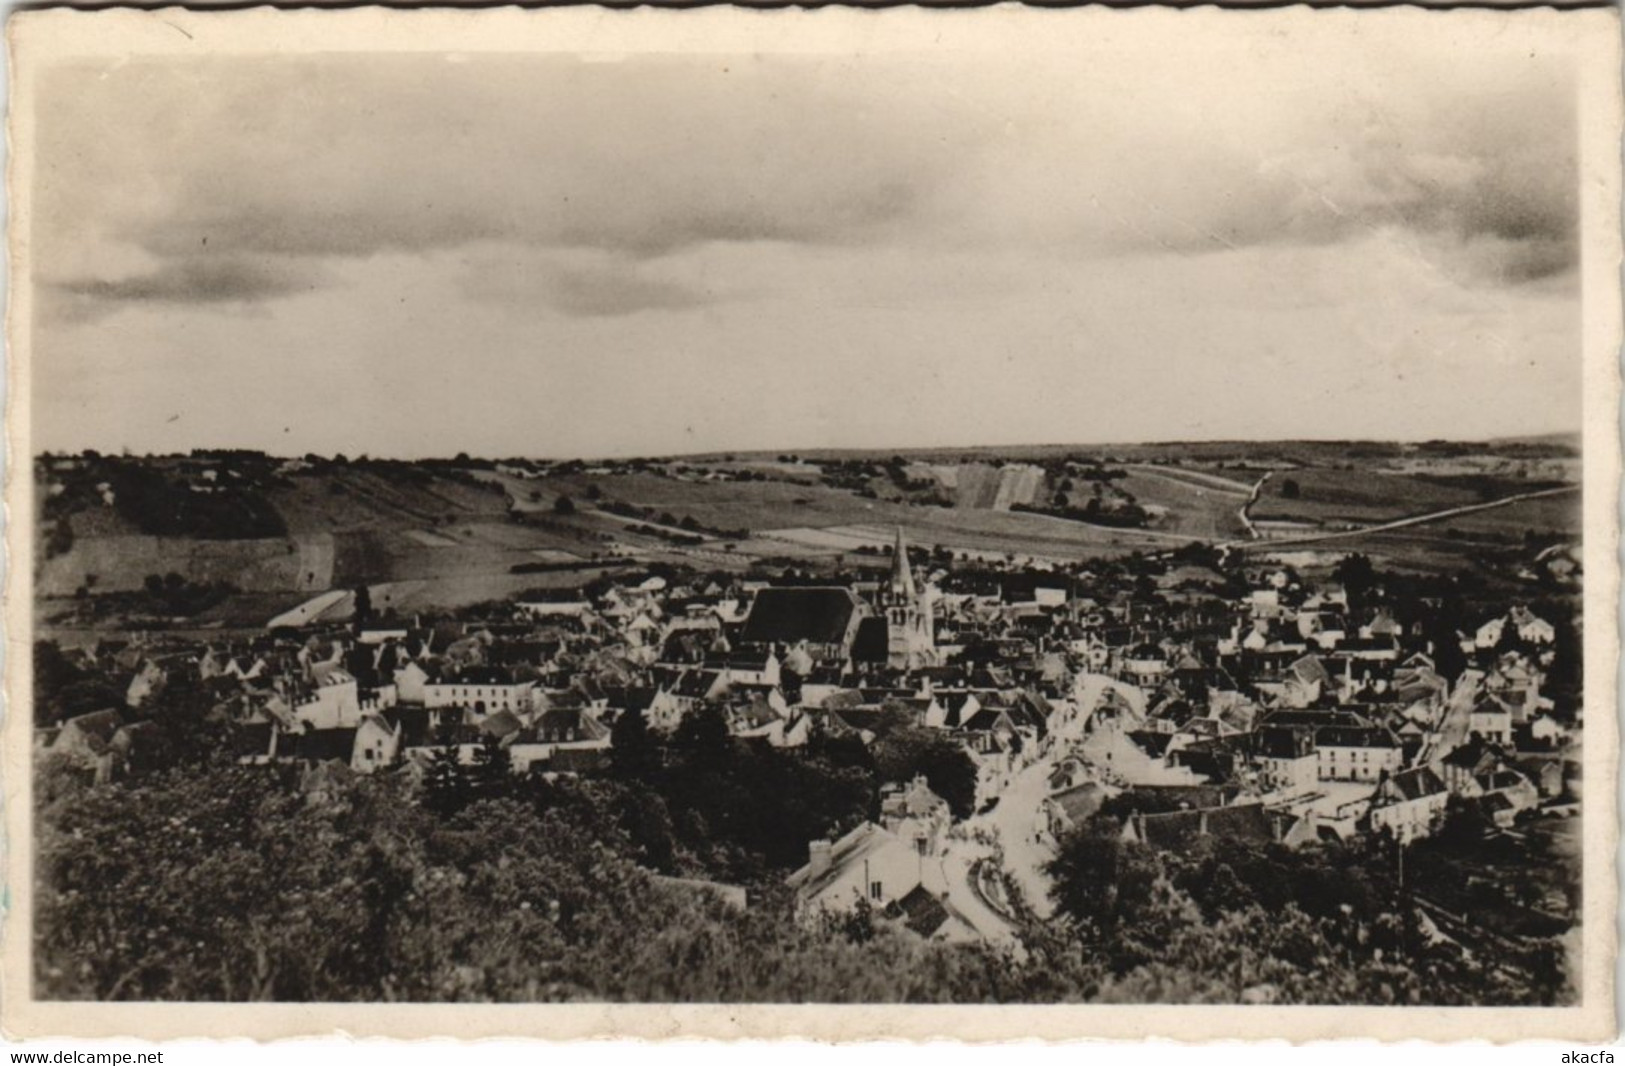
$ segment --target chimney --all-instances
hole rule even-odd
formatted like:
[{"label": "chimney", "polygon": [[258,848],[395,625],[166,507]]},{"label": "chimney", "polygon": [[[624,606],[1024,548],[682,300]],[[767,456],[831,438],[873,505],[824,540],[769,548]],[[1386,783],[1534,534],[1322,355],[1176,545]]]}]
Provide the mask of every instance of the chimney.
[{"label": "chimney", "polygon": [[809,865],[814,873],[819,873],[829,868],[831,860],[832,842],[820,839],[809,842]]}]

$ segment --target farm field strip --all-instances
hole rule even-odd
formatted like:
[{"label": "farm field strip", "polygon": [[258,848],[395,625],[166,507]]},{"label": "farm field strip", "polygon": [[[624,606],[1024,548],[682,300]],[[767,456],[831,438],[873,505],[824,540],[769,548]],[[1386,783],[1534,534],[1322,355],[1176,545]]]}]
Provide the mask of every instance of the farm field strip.
[{"label": "farm field strip", "polygon": [[1191,487],[1237,496],[1246,496],[1255,488],[1252,484],[1200,471],[1141,464],[1130,464],[1128,468],[1137,473],[1170,481]]},{"label": "farm field strip", "polygon": [[1230,542],[1219,546],[1227,548],[1265,547],[1312,543],[1355,537],[1416,526],[1508,506],[1529,500],[1541,499],[1580,490],[1578,485],[1541,490],[1507,497],[1497,500],[1457,507],[1425,514],[1406,517],[1353,529],[1269,540]]}]

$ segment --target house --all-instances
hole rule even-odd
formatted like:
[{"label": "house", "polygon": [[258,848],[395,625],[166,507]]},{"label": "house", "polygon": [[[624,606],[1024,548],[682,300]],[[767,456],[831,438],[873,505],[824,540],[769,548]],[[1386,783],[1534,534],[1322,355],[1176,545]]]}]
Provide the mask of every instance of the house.
[{"label": "house", "polygon": [[881,824],[900,839],[911,842],[921,855],[933,856],[939,853],[952,817],[947,801],[932,791],[924,775],[917,775],[906,785],[887,785],[881,793]]},{"label": "house", "polygon": [[1560,796],[1564,788],[1564,780],[1563,765],[1561,759],[1538,757],[1519,758],[1515,768],[1535,785],[1541,797],[1550,798]]},{"label": "house", "polygon": [[1125,786],[1196,784],[1203,779],[1184,767],[1170,767],[1165,760],[1168,737],[1163,734],[1160,745],[1156,734],[1127,730],[1120,722],[1108,721],[1092,731],[1075,751],[1081,758],[1097,767],[1107,779]]},{"label": "house", "polygon": [[1148,642],[1144,642],[1133,647],[1125,654],[1123,662],[1123,673],[1127,681],[1143,686],[1154,686],[1168,673],[1169,665],[1162,649]]},{"label": "house", "polygon": [[1487,650],[1498,647],[1509,625],[1519,638],[1528,644],[1549,645],[1555,641],[1555,627],[1529,610],[1526,606],[1519,605],[1513,607],[1507,614],[1486,620],[1475,632],[1473,642],[1477,649]]},{"label": "house", "polygon": [[1520,639],[1527,643],[1539,645],[1550,645],[1555,641],[1556,631],[1553,625],[1536,615],[1523,605],[1517,605],[1512,608],[1507,617],[1508,622],[1513,625]]},{"label": "house", "polygon": [[165,671],[153,660],[146,659],[127,687],[125,697],[125,704],[132,709],[139,709],[157,693],[161,691],[166,681]]},{"label": "house", "polygon": [[1400,742],[1390,729],[1378,726],[1333,726],[1323,726],[1313,734],[1317,755],[1317,772],[1320,780],[1366,781],[1376,782],[1385,774],[1395,774],[1401,769],[1402,751]]},{"label": "house", "polygon": [[1306,655],[1293,662],[1285,673],[1281,695],[1282,702],[1289,707],[1305,708],[1314,705],[1325,692],[1329,691],[1333,683],[1330,673],[1318,656]]},{"label": "house", "polygon": [[543,743],[554,744],[589,743],[607,742],[611,732],[598,719],[583,709],[550,709],[541,715],[537,727],[538,736]]},{"label": "house", "polygon": [[359,773],[369,773],[392,765],[401,749],[402,731],[397,721],[392,721],[382,714],[374,713],[363,717],[357,726],[349,762],[351,769]]},{"label": "house", "polygon": [[123,716],[116,710],[110,708],[76,716],[65,721],[46,743],[45,748],[51,754],[63,757],[79,769],[94,773],[98,784],[112,777],[117,759],[113,744],[114,740],[124,725]]},{"label": "house", "polygon": [[1515,717],[1515,710],[1510,701],[1495,692],[1486,691],[1479,694],[1472,704],[1469,717],[1468,732],[1470,736],[1476,736],[1504,745],[1511,742]]},{"label": "house", "polygon": [[1259,729],[1253,736],[1253,756],[1261,772],[1263,788],[1285,796],[1299,796],[1313,791],[1319,781],[1319,759],[1312,730],[1301,727],[1271,727]]},{"label": "house", "polygon": [[961,691],[936,693],[925,717],[924,725],[928,728],[953,730],[973,718],[983,707],[975,692]]},{"label": "house", "polygon": [[1095,782],[1085,782],[1052,794],[1041,802],[1037,819],[1039,831],[1058,839],[1069,831],[1082,825],[1097,812],[1111,793],[1103,786]]},{"label": "house", "polygon": [[928,859],[915,842],[904,840],[881,826],[866,821],[836,841],[819,840],[809,843],[809,862],[789,876],[786,883],[795,892],[797,915],[851,911],[864,901],[877,910],[903,899],[925,882]]},{"label": "house", "polygon": [[362,714],[359,687],[354,676],[337,667],[319,666],[312,671],[313,680],[309,683],[295,684],[290,690],[293,718],[309,729],[356,729]]},{"label": "house", "polygon": [[1448,789],[1454,794],[1470,798],[1483,794],[1480,779],[1501,769],[1507,759],[1506,753],[1498,746],[1476,735],[1446,754],[1439,762],[1439,770]]},{"label": "house", "polygon": [[656,691],[644,712],[649,729],[664,733],[673,733],[680,724],[686,710],[690,705],[688,701],[681,699],[665,688]]},{"label": "house", "polygon": [[1524,811],[1538,807],[1541,797],[1541,790],[1529,777],[1515,768],[1508,767],[1480,775],[1477,780],[1481,796],[1486,797],[1498,795],[1505,797],[1513,818]]},{"label": "house", "polygon": [[359,731],[358,727],[341,728],[313,728],[297,733],[284,733],[279,736],[276,755],[279,759],[313,763],[337,762],[347,767],[351,764],[357,735]]},{"label": "house", "polygon": [[471,712],[477,718],[503,710],[527,713],[534,709],[536,682],[532,679],[521,680],[507,669],[496,667],[470,666],[423,685],[424,705],[431,708],[457,708]]},{"label": "house", "polygon": [[1372,831],[1389,832],[1402,843],[1430,835],[1442,820],[1451,793],[1442,778],[1429,766],[1420,766],[1385,777],[1372,795],[1369,815]]},{"label": "house", "polygon": [[789,712],[788,717],[778,718],[756,734],[765,740],[771,748],[794,748],[806,745],[812,737],[813,717],[797,710]]}]

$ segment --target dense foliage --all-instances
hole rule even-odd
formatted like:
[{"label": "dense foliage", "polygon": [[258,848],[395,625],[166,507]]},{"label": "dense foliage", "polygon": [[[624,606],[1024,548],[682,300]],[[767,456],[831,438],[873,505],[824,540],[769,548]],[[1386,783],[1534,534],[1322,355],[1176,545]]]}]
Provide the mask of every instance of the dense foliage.
[{"label": "dense foliage", "polygon": [[[1559,940],[1536,936],[1463,945],[1439,933],[1416,903],[1417,880],[1401,886],[1384,845],[1285,847],[1208,843],[1174,855],[1125,840],[1113,806],[1066,840],[1052,866],[1057,916],[1025,920],[1019,947],[928,943],[866,911],[841,921],[797,922],[782,877],[805,857],[784,843],[835,832],[872,812],[875,779],[859,743],[827,743],[805,755],[741,746],[698,717],[671,748],[634,742],[608,777],[548,782],[512,776],[495,753],[418,790],[407,776],[239,767],[199,746],[167,748],[163,768],[94,787],[48,761],[39,773],[36,929],[38,994],[66,998],[248,1000],[546,1000],[1486,1003],[1563,1002],[1573,997]],[[663,873],[736,882],[750,888],[750,907],[738,912],[704,888],[660,878]],[[1412,851],[1417,870],[1449,864],[1450,834]],[[164,711],[178,737],[211,728],[177,706]]]},{"label": "dense foliage", "polygon": [[[1275,1002],[1341,1004],[1535,1005],[1573,1002],[1573,981],[1565,971],[1566,944],[1556,936],[1515,938],[1490,933],[1473,922],[1441,926],[1449,913],[1430,904],[1446,881],[1439,873],[1452,846],[1448,839],[1415,845],[1409,879],[1402,879],[1396,846],[1382,837],[1298,847],[1203,838],[1184,851],[1160,851],[1123,838],[1122,824],[1109,808],[1065,840],[1050,868],[1059,912],[1106,970],[1100,997],[1121,1002]],[[1483,852],[1481,840],[1465,850]]]},{"label": "dense foliage", "polygon": [[247,1000],[636,1000],[775,1001],[976,1000],[1020,997],[1022,970],[993,948],[929,945],[882,922],[856,929],[795,923],[782,893],[766,892],[741,914],[702,890],[658,880],[633,857],[638,847],[614,821],[619,785],[532,786],[504,799],[479,799],[445,817],[413,802],[402,779],[331,774],[307,780],[263,770],[220,765],[151,777],[134,784],[71,788],[51,799],[40,820],[36,954],[41,996],[69,998]]}]

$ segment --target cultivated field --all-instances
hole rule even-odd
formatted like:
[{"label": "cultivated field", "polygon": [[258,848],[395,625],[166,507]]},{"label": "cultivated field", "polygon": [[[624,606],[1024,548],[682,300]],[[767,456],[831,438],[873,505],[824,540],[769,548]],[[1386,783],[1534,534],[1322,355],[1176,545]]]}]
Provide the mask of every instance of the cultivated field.
[{"label": "cultivated field", "polygon": [[1251,485],[1204,473],[1169,467],[1135,466],[1128,469],[1127,476],[1113,483],[1155,516],[1154,528],[1162,532],[1178,534],[1193,540],[1219,540],[1246,535],[1239,513],[1251,490]]},{"label": "cultivated field", "polygon": [[[1069,562],[1208,541],[1268,552],[1273,542],[1255,540],[1239,515],[1257,484],[1266,479],[1249,515],[1262,526],[1289,522],[1294,536],[1352,531],[1313,550],[1337,553],[1364,551],[1399,565],[1446,570],[1522,546],[1526,534],[1572,542],[1579,537],[1578,495],[1533,499],[1391,531],[1363,532],[1375,524],[1485,502],[1540,488],[1576,461],[1561,442],[1524,442],[1503,446],[1288,443],[1276,444],[1137,445],[1063,449],[977,449],[907,453],[904,476],[915,485],[929,481],[946,506],[879,498],[824,483],[818,466],[770,455],[533,467],[529,477],[516,472],[525,464],[328,462],[304,466],[266,457],[87,461],[52,468],[55,492],[40,529],[55,536],[53,549],[39,553],[36,594],[59,612],[77,596],[139,591],[149,576],[175,573],[196,584],[229,584],[240,591],[192,620],[202,626],[261,622],[323,592],[368,584],[401,608],[459,604],[500,597],[517,588],[581,584],[603,567],[670,562],[739,572],[760,559],[794,560],[799,565],[852,565],[890,545],[899,526],[912,544],[977,558]],[[1062,479],[1054,460],[1094,461],[1123,475],[1109,482],[1150,514],[1150,529],[1114,528],[1006,508],[1015,503],[1048,504]],[[103,481],[155,486],[165,511],[108,500]],[[925,494],[872,476],[858,483],[877,495]],[[1092,490],[1074,465],[1068,497],[1078,507]],[[845,458],[887,463],[892,455],[844,453]],[[141,532],[156,521],[177,532],[155,537]]]},{"label": "cultivated field", "polygon": [[[1474,490],[1430,482],[1416,476],[1388,473],[1379,469],[1320,469],[1289,470],[1271,478],[1250,514],[1256,520],[1279,519],[1314,522],[1331,529],[1366,525],[1481,502],[1481,498]],[[1298,498],[1290,497],[1290,484],[1298,485]]]}]

